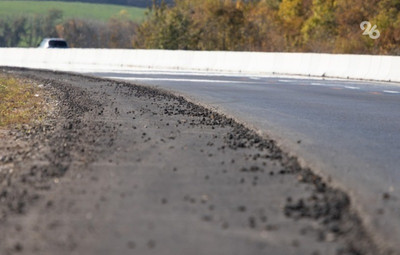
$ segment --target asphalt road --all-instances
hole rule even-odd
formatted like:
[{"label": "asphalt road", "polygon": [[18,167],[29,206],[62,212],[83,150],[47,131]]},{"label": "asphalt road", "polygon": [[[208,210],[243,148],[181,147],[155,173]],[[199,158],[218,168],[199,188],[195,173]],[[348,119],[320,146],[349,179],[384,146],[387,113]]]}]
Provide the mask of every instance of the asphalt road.
[{"label": "asphalt road", "polygon": [[211,110],[189,102],[182,98],[159,90],[123,82],[59,73],[20,69],[3,69],[6,74],[22,78],[44,89],[37,95],[44,97],[49,104],[49,114],[42,121],[0,133],[0,254],[50,254],[65,255],[117,254],[163,255],[190,254],[197,255],[210,254],[245,255],[253,254],[296,255],[300,254],[353,255],[358,254],[369,255],[386,254],[360,223],[359,217],[350,210],[351,203],[345,193],[333,187],[307,169],[301,168],[296,159],[287,155],[270,139],[265,139],[242,125]]},{"label": "asphalt road", "polygon": [[138,72],[128,72],[89,73],[95,76],[132,81],[142,84],[151,85],[176,92],[186,96],[192,100],[214,108],[223,113],[233,117],[264,134],[269,134],[284,150],[297,156],[302,164],[311,168],[350,194],[354,206],[363,218],[369,231],[376,233],[379,239],[394,247],[400,243],[400,206],[399,202],[400,192],[400,84],[357,81],[284,77],[262,77],[239,75],[216,75],[197,73],[136,71]]}]

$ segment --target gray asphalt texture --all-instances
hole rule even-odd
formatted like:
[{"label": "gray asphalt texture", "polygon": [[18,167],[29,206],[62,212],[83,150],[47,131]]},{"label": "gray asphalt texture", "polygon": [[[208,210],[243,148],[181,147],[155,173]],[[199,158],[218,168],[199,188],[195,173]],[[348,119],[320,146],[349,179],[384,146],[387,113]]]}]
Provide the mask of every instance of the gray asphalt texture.
[{"label": "gray asphalt texture", "polygon": [[102,73],[90,73],[96,76],[134,81],[176,92],[237,119],[263,134],[267,134],[279,143],[280,147],[298,157],[300,162],[347,192],[352,198],[354,208],[360,213],[370,232],[376,232],[379,240],[388,246],[398,248],[400,241],[400,187],[400,84],[360,81],[282,77],[264,77],[232,75],[210,75],[198,73],[168,72],[148,72]]},{"label": "gray asphalt texture", "polygon": [[32,79],[44,85],[56,102],[54,112],[47,121],[39,125],[10,131],[8,140],[23,141],[26,147],[0,146],[2,166],[11,167],[12,171],[2,171],[0,178],[0,254],[243,254],[384,254],[364,228],[358,215],[351,209],[352,202],[348,195],[324,181],[307,168],[301,168],[296,158],[288,156],[268,137],[259,135],[234,120],[169,93],[128,83],[90,78],[68,74],[12,69],[3,69],[7,72]]}]

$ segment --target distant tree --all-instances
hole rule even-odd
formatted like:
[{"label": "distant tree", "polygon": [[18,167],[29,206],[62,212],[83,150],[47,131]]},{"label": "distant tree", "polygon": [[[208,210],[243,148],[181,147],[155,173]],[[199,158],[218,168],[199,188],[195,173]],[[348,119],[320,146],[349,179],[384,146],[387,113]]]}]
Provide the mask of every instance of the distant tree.
[{"label": "distant tree", "polygon": [[21,45],[22,44],[22,40],[26,35],[27,31],[26,30],[27,18],[24,16],[20,16],[12,19],[8,18],[0,20],[0,47],[16,47]]},{"label": "distant tree", "polygon": [[57,37],[56,25],[62,22],[63,14],[62,10],[54,9],[50,9],[44,16],[40,15],[36,15],[32,17],[28,17],[28,23],[26,29],[27,31],[25,37],[22,41],[28,45],[25,46],[37,46],[43,38],[48,37]]},{"label": "distant tree", "polygon": [[383,0],[378,3],[378,11],[375,17],[371,21],[372,23],[377,25],[377,29],[379,29],[380,33],[380,38],[376,42],[377,47],[376,52],[380,52],[388,54],[400,55],[400,0]]},{"label": "distant tree", "polygon": [[56,26],[56,29],[58,36],[66,39],[71,47],[85,48],[98,46],[98,41],[96,40],[98,31],[97,28],[98,24],[88,23],[87,21],[76,19],[70,19]]},{"label": "distant tree", "polygon": [[286,48],[285,44],[285,40],[282,34],[283,28],[278,15],[279,5],[280,1],[271,1],[261,1],[256,3],[252,6],[245,12],[246,18],[245,17],[246,24],[244,30],[245,34],[245,38],[247,38],[247,42],[245,50],[260,51],[284,51]]},{"label": "distant tree", "polygon": [[245,26],[244,12],[243,8],[241,4],[237,5],[232,1],[215,1],[219,3],[214,6],[212,5],[207,6],[209,7],[208,11],[210,14],[208,21],[208,29],[205,34],[209,38],[203,41],[204,43],[209,42],[214,42],[210,49],[215,48],[218,50],[241,50],[243,46],[244,39],[244,24]]},{"label": "distant tree", "polygon": [[22,40],[21,40],[25,35],[27,31],[25,29],[27,21],[27,18],[23,16],[21,16],[11,21],[11,28],[12,30],[10,35],[9,36],[9,45],[15,46],[14,45],[18,46],[20,45]]},{"label": "distant tree", "polygon": [[335,14],[335,18],[337,25],[336,30],[338,34],[335,41],[335,46],[334,53],[368,53],[375,42],[368,37],[363,36],[359,26],[362,21],[368,21],[372,19],[377,11],[377,3],[380,0],[371,0],[367,1],[361,0],[355,0],[351,1],[343,0],[337,0],[337,8]]},{"label": "distant tree", "polygon": [[12,33],[11,25],[10,24],[8,20],[4,19],[0,19],[0,47],[10,47],[10,36]]},{"label": "distant tree", "polygon": [[329,52],[333,50],[335,42],[336,34],[336,27],[337,27],[335,19],[336,4],[336,0],[313,0],[311,9],[312,13],[310,17],[305,21],[301,29],[304,48],[306,51],[323,52]]},{"label": "distant tree", "polygon": [[308,1],[296,0],[283,0],[279,6],[278,16],[282,24],[283,31],[283,35],[285,40],[286,51],[292,51],[290,50],[301,48],[302,44],[301,29],[305,21],[308,17],[311,6]]},{"label": "distant tree", "polygon": [[133,41],[136,31],[137,25],[126,17],[126,13],[122,11],[120,14],[112,18],[107,22],[102,22],[78,19],[70,19],[56,26],[57,35],[66,39],[69,43],[71,47],[84,48],[132,48]]},{"label": "distant tree", "polygon": [[110,19],[107,25],[107,29],[108,29],[110,34],[109,37],[109,42],[108,46],[111,48],[130,48],[132,47],[135,34],[136,34],[137,24],[130,20],[127,12],[123,10],[118,14]]},{"label": "distant tree", "polygon": [[166,10],[166,6],[163,1],[159,6],[154,0],[153,4],[146,14],[147,20],[140,25],[138,29],[138,35],[134,43],[134,47],[148,48],[152,48],[163,49],[165,46],[165,36],[164,30],[168,25],[166,22],[167,16]]},{"label": "distant tree", "polygon": [[243,31],[245,22],[244,13],[240,6],[233,1],[209,0],[177,0],[176,4],[173,8],[169,8],[164,4],[158,5],[154,5],[147,16],[147,20],[139,26],[137,39],[135,44],[137,47],[169,49],[231,50],[241,49],[243,45]]}]

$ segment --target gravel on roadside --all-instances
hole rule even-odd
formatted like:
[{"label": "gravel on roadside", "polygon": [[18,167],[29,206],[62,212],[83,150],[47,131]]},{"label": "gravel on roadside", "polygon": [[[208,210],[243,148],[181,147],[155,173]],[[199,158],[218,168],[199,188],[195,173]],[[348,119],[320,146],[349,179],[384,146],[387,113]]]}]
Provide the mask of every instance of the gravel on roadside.
[{"label": "gravel on roadside", "polygon": [[[0,254],[263,254],[381,254],[364,229],[358,217],[350,209],[351,201],[345,193],[331,187],[309,169],[302,169],[296,159],[281,151],[271,139],[260,136],[240,123],[171,93],[129,83],[63,73],[4,68],[5,72],[42,83],[54,101],[54,112],[44,123],[0,134],[3,144],[0,148]],[[16,146],[3,146],[9,142]],[[11,166],[13,170],[1,170]]]}]

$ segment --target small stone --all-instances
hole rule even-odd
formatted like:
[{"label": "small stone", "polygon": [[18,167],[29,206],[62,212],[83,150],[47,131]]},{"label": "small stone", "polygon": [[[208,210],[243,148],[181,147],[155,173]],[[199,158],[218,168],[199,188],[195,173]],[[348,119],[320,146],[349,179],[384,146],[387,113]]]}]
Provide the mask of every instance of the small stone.
[{"label": "small stone", "polygon": [[255,218],[251,216],[250,218],[249,216],[249,227],[251,228],[255,228],[256,226],[256,222]]},{"label": "small stone", "polygon": [[135,249],[136,247],[136,245],[134,241],[129,241],[127,244],[128,248],[131,249]]},{"label": "small stone", "polygon": [[149,240],[147,244],[147,246],[151,249],[152,249],[156,246],[156,242],[153,240]]},{"label": "small stone", "polygon": [[383,193],[382,197],[384,200],[388,200],[390,197],[390,195],[389,194],[385,192],[386,193]]},{"label": "small stone", "polygon": [[23,248],[22,244],[18,243],[16,243],[14,247],[14,248],[16,252],[20,252],[24,249]]},{"label": "small stone", "polygon": [[246,207],[244,206],[239,206],[238,209],[239,212],[245,212],[246,211]]}]

